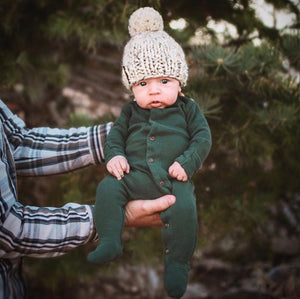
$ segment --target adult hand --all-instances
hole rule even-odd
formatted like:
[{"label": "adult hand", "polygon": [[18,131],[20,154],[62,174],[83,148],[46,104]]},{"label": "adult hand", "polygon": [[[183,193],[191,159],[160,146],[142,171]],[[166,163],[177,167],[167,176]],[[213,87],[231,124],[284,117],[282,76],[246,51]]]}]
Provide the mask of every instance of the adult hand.
[{"label": "adult hand", "polygon": [[167,195],[151,200],[135,200],[129,201],[126,207],[125,216],[126,214],[125,226],[129,227],[136,226],[134,227],[149,226],[162,226],[163,224],[160,218],[160,213],[168,208],[175,203],[176,199],[174,195]]}]

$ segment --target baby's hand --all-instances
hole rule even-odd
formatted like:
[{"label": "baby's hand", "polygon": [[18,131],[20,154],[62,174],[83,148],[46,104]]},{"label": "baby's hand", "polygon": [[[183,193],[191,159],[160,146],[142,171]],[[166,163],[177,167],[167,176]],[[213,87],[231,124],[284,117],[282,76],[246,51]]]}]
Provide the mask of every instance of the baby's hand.
[{"label": "baby's hand", "polygon": [[179,163],[175,161],[169,168],[169,175],[174,178],[175,178],[180,181],[187,181],[188,177],[184,169]]},{"label": "baby's hand", "polygon": [[124,172],[127,173],[129,173],[130,167],[127,160],[124,156],[120,155],[114,157],[107,163],[106,167],[109,173],[113,175],[119,180],[121,180],[124,176]]}]

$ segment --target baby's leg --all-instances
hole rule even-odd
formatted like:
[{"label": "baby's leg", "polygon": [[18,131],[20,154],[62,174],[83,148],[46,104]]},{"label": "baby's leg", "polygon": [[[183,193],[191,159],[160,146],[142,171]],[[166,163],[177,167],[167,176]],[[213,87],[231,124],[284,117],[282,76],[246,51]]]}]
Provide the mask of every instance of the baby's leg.
[{"label": "baby's leg", "polygon": [[127,194],[121,180],[119,182],[115,177],[107,176],[98,186],[97,191],[95,208],[94,213],[94,219],[96,228],[99,238],[99,243],[96,249],[88,255],[88,261],[98,264],[103,264],[111,261],[122,253],[121,237],[123,229],[125,217],[124,207],[127,201]]},{"label": "baby's leg", "polygon": [[196,246],[198,230],[196,203],[193,191],[194,187],[190,182],[181,183],[176,181],[173,185],[173,193],[176,197],[176,203],[160,215],[164,224],[162,233],[164,246],[165,275],[164,278],[165,288],[169,296],[175,298],[180,298],[186,290],[188,279],[188,272],[190,268],[189,264]]}]

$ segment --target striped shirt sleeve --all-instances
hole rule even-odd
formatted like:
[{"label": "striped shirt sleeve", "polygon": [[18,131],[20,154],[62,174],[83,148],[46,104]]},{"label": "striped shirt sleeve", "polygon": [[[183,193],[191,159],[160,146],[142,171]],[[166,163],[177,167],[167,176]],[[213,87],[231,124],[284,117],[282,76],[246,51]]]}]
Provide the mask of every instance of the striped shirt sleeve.
[{"label": "striped shirt sleeve", "polygon": [[16,175],[33,176],[51,175],[73,171],[90,165],[104,162],[103,145],[112,123],[87,128],[83,127],[79,128],[63,129],[41,128],[27,129],[23,121],[11,112],[5,104],[0,100],[0,298],[25,298],[25,290],[20,270],[20,258],[26,256],[43,258],[61,255],[96,238],[96,234],[93,221],[92,206],[70,203],[61,207],[43,207],[25,206],[18,202]]},{"label": "striped shirt sleeve", "polygon": [[42,258],[47,257],[53,257],[65,254],[73,249],[85,244],[96,237],[91,208],[90,206],[73,203],[67,204],[60,208],[52,207],[44,207],[24,206],[19,203],[15,203],[12,207],[8,216],[0,229],[0,257],[6,259],[12,259],[25,256]]},{"label": "striped shirt sleeve", "polygon": [[44,127],[40,128],[26,129],[22,120],[13,115],[12,117],[7,119],[4,125],[13,153],[17,174],[24,176],[40,176],[58,174],[64,173],[80,169],[89,165],[96,164],[104,162],[105,157],[103,151],[104,143],[107,135],[110,130],[112,123],[90,127],[85,127],[65,129],[56,129]]},{"label": "striped shirt sleeve", "polygon": [[0,101],[1,139],[0,148],[1,152],[0,163],[1,168],[0,203],[0,258],[7,258],[11,259],[23,256],[34,256],[43,257],[60,255],[87,242],[95,237],[95,232],[92,212],[90,206],[71,203],[59,208],[25,206],[19,203],[16,187],[16,175],[33,176],[51,175],[73,171],[90,165],[104,162],[103,145],[110,128],[111,124],[77,128],[65,129],[39,128],[27,129],[23,121],[11,112],[4,103]]}]

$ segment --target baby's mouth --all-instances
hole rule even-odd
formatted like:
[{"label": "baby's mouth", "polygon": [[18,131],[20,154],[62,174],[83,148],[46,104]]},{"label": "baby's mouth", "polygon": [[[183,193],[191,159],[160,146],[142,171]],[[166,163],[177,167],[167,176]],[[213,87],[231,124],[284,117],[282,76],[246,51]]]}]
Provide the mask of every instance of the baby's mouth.
[{"label": "baby's mouth", "polygon": [[151,104],[152,107],[156,108],[161,106],[161,102],[159,101],[152,101]]}]

